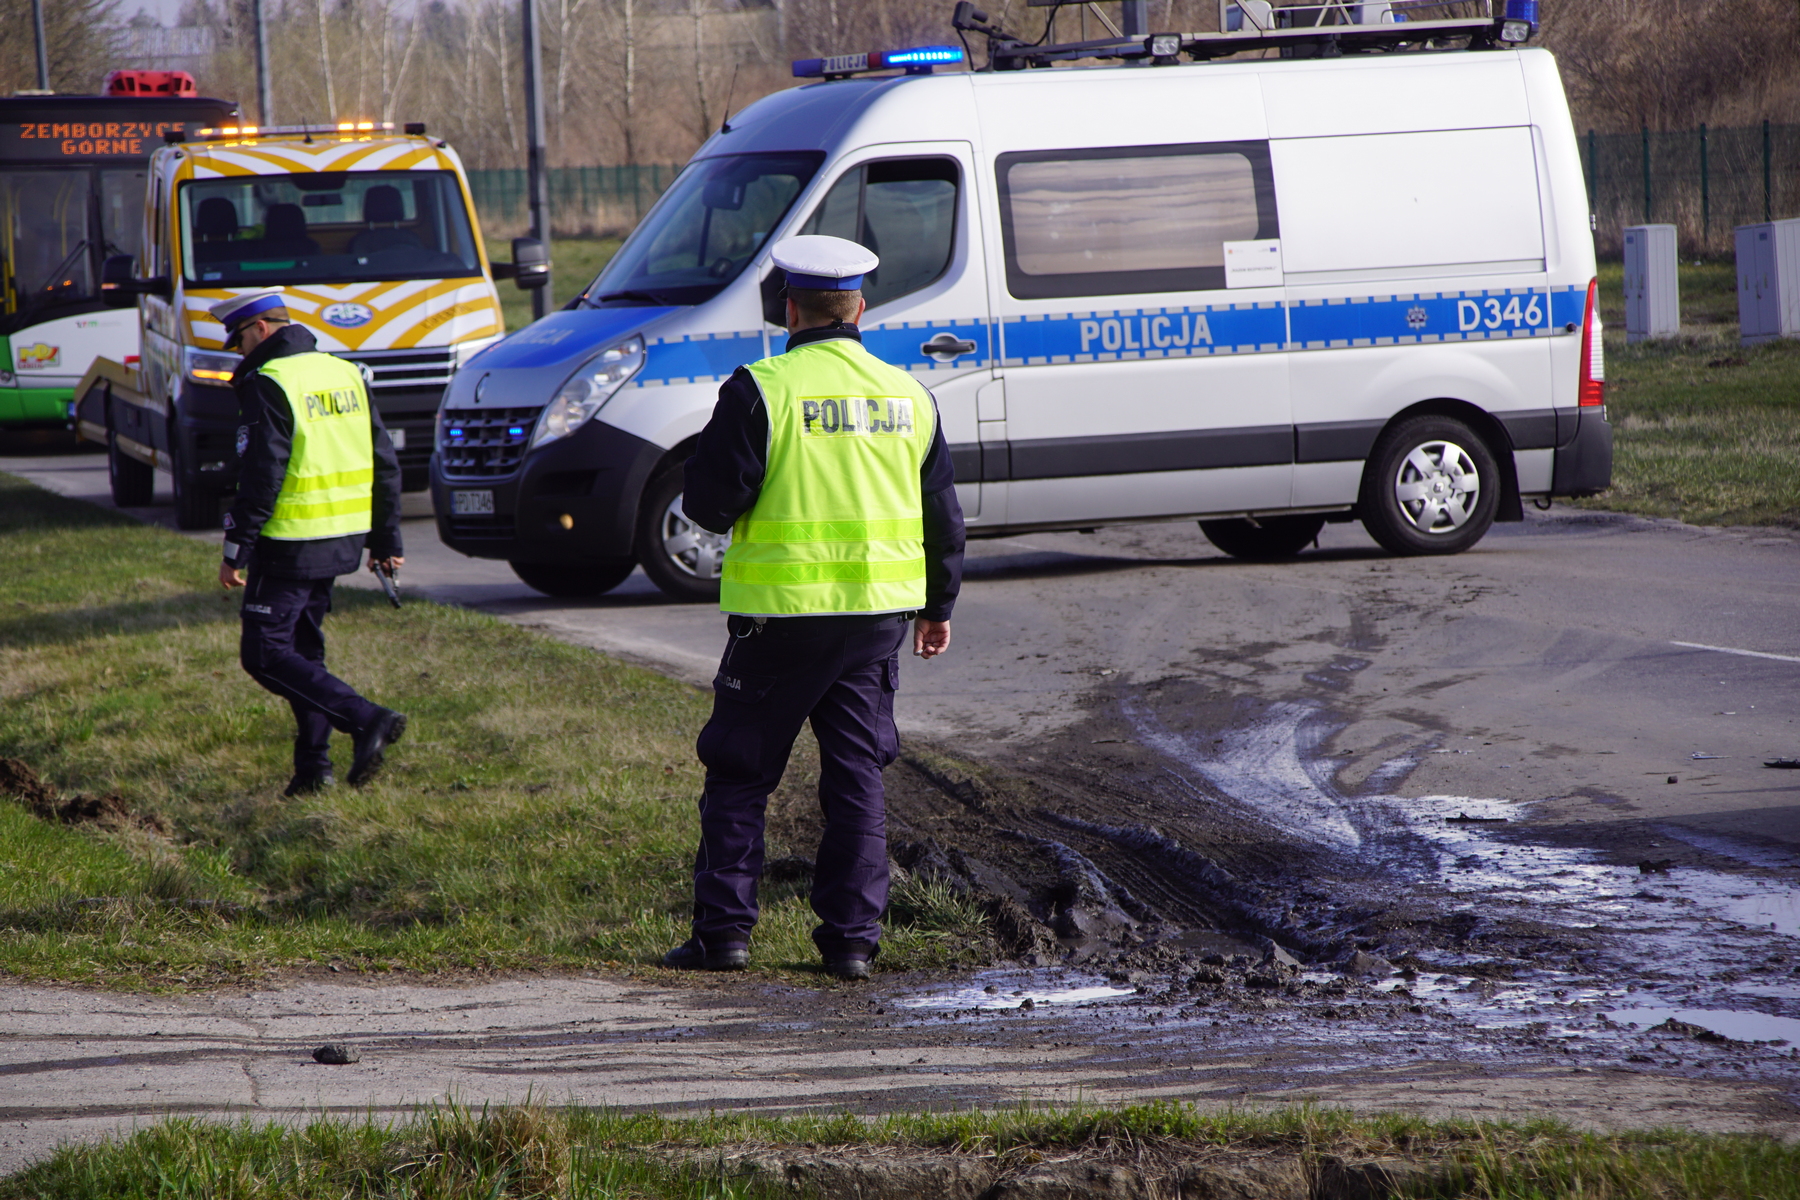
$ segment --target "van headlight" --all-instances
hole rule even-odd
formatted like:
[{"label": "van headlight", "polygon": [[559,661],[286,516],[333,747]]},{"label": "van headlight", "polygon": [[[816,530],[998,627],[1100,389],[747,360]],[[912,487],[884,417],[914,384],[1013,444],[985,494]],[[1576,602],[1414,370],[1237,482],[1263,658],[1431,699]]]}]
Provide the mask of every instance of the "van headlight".
[{"label": "van headlight", "polygon": [[197,382],[215,385],[229,385],[233,374],[241,359],[240,355],[187,348],[185,352],[185,366],[187,375]]},{"label": "van headlight", "polygon": [[644,345],[641,337],[634,336],[603,351],[589,360],[570,377],[543,412],[531,442],[533,448],[572,433],[596,413],[613,393],[642,367],[644,360]]}]

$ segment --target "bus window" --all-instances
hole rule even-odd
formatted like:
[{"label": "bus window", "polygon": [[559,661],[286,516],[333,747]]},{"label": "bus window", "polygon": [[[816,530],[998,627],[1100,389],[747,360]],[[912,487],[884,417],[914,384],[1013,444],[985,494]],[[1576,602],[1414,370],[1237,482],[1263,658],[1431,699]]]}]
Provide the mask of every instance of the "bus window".
[{"label": "bus window", "polygon": [[93,294],[87,236],[89,176],[86,170],[0,170],[0,280],[3,284],[5,311],[8,316],[85,299]]},{"label": "bus window", "polygon": [[100,173],[102,235],[105,247],[103,256],[130,255],[135,258],[140,253],[144,219],[144,198],[146,173],[143,169],[131,170],[103,169]]}]

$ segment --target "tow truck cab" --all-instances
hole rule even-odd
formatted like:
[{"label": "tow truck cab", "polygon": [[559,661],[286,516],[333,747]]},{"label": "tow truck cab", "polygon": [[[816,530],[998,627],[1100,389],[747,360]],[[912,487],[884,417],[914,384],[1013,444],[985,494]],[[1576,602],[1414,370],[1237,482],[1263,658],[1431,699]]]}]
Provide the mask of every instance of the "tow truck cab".
[{"label": "tow truck cab", "polygon": [[81,435],[108,443],[117,502],[147,504],[154,467],[171,473],[182,528],[216,527],[222,499],[236,487],[239,408],[229,382],[240,356],[223,349],[225,332],[208,309],[233,293],[279,285],[292,318],[315,334],[320,348],[358,364],[397,447],[408,491],[426,487],[434,419],[443,389],[463,362],[500,338],[503,328],[494,275],[516,275],[522,286],[543,282],[543,265],[522,271],[486,259],[462,165],[454,150],[418,126],[345,121],[334,125],[264,128],[230,125],[207,129],[157,150],[149,163],[141,253],[106,261],[103,284],[111,304],[137,306],[143,339],[140,365],[98,361],[79,387],[76,416]]}]

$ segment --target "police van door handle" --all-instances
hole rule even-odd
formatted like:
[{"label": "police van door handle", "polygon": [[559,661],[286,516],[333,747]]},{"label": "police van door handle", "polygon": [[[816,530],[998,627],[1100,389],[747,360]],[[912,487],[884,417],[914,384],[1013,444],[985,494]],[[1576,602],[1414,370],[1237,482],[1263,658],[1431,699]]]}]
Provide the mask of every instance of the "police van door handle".
[{"label": "police van door handle", "polygon": [[973,353],[977,348],[975,341],[961,339],[948,332],[942,332],[920,346],[921,353],[939,362],[949,362],[962,355]]}]

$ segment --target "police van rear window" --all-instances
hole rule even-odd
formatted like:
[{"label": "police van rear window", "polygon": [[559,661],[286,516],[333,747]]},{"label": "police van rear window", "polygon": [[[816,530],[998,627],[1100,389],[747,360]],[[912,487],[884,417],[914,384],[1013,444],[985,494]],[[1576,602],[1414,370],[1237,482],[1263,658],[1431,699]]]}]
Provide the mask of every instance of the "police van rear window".
[{"label": "police van rear window", "polygon": [[1009,153],[999,156],[997,167],[1008,290],[1015,297],[1025,299],[1222,289],[1225,285],[1223,242],[1279,238],[1273,179],[1267,143],[1258,141]]}]

